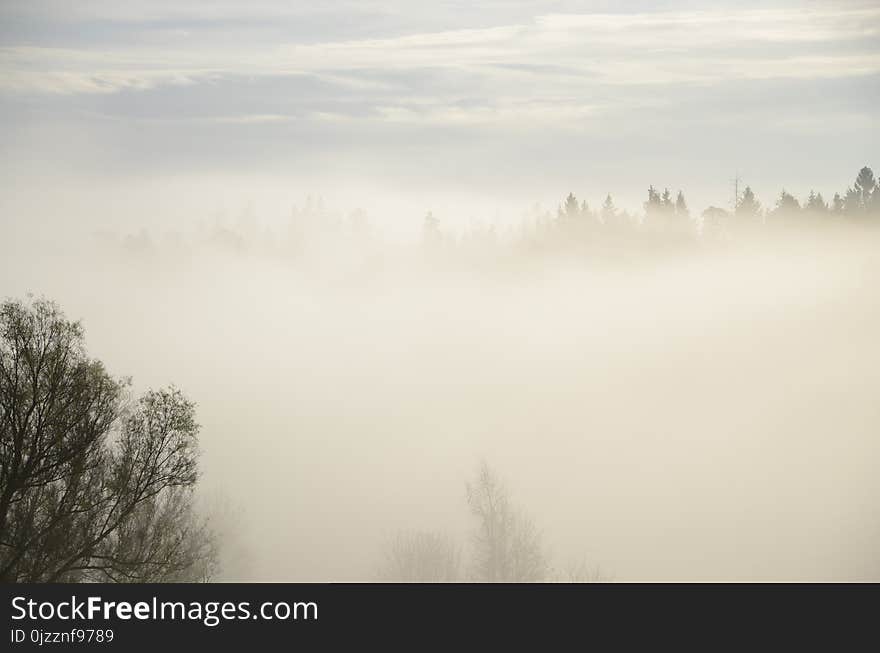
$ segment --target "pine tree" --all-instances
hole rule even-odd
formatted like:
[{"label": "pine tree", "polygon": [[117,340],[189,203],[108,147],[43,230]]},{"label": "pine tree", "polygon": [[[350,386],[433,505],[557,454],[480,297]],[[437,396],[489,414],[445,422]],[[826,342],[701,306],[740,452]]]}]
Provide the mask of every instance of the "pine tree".
[{"label": "pine tree", "polygon": [[608,194],[602,206],[601,212],[602,222],[607,223],[614,220],[617,211],[610,194]]},{"label": "pine tree", "polygon": [[578,216],[579,212],[579,207],[578,202],[574,194],[570,192],[566,199],[564,207],[564,213],[566,217],[573,218]]},{"label": "pine tree", "polygon": [[423,225],[423,243],[426,247],[435,248],[441,244],[442,240],[442,236],[439,219],[435,217],[430,210],[425,217]]},{"label": "pine tree", "polygon": [[660,195],[655,188],[651,185],[648,190],[648,200],[644,205],[646,216],[649,218],[660,213],[662,209],[663,205]]},{"label": "pine tree", "polygon": [[857,189],[851,187],[847,189],[844,201],[844,211],[847,216],[852,217],[856,217],[860,215],[862,211],[861,200],[861,195]]},{"label": "pine tree", "polygon": [[690,216],[689,210],[684,197],[683,192],[679,190],[676,198],[675,205],[675,212],[677,216],[684,218],[689,218]]},{"label": "pine tree", "polygon": [[775,214],[784,217],[792,216],[800,212],[801,208],[799,201],[794,196],[783,189],[776,205]]},{"label": "pine tree", "polygon": [[871,212],[877,186],[873,171],[869,167],[865,166],[860,170],[852,188],[847,191],[846,210],[849,215],[864,215]]},{"label": "pine tree", "polygon": [[750,186],[746,186],[741,198],[738,199],[735,210],[735,216],[754,217],[759,215],[761,209],[760,204],[757,200]]},{"label": "pine tree", "polygon": [[819,192],[818,194],[811,190],[805,206],[806,211],[814,215],[821,216],[827,214],[829,207]]},{"label": "pine tree", "polygon": [[876,183],[873,172],[869,167],[865,166],[860,171],[854,184],[854,188],[859,195],[862,206],[867,206],[870,202],[870,197],[876,187]]}]

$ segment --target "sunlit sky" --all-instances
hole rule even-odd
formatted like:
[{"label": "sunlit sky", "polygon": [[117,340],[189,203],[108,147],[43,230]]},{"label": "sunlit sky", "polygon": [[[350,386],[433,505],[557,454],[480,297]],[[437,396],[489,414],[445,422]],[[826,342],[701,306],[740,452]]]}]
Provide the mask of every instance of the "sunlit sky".
[{"label": "sunlit sky", "polygon": [[108,187],[155,179],[209,179],[280,179],[298,191],[356,196],[352,189],[377,188],[377,195],[409,194],[428,208],[457,192],[495,198],[499,206],[550,201],[571,189],[597,205],[609,191],[629,208],[638,208],[647,185],[683,189],[696,209],[731,202],[731,180],[737,172],[769,205],[782,186],[801,196],[814,187],[828,195],[848,185],[861,165],[880,166],[876,109],[880,95],[880,8],[875,3],[695,2],[436,1],[220,2],[111,1],[82,3],[31,1],[0,4],[0,173],[18,190],[44,177]]}]

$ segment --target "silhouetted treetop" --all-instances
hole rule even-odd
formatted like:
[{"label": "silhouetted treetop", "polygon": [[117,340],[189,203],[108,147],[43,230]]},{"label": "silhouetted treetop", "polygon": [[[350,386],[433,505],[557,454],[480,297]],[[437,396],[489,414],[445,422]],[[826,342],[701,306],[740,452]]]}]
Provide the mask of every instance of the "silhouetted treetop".
[{"label": "silhouetted treetop", "polygon": [[193,514],[191,492],[197,478],[197,431],[194,405],[176,388],[148,392],[132,405],[128,400],[129,381],[110,377],[101,362],[87,356],[81,324],[68,320],[54,302],[39,300],[29,302],[7,301],[0,305],[0,547],[0,581],[49,582],[95,580],[126,581],[155,581],[208,576],[214,553],[211,535]]}]

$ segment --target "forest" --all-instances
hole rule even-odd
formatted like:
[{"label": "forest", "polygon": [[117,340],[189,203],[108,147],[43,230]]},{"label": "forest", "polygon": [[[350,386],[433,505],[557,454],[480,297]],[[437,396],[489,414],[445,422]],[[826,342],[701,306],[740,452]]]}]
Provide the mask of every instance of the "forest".
[{"label": "forest", "polygon": [[[536,205],[519,217],[494,221],[474,220],[463,229],[445,225],[443,217],[429,210],[422,220],[419,244],[435,256],[439,255],[485,266],[487,258],[506,252],[517,262],[539,254],[560,255],[570,252],[596,256],[655,251],[691,243],[709,244],[741,241],[788,231],[793,234],[834,225],[872,226],[880,213],[880,187],[870,166],[861,167],[851,186],[827,199],[813,189],[801,200],[785,190],[764,206],[748,184],[736,192],[727,209],[712,205],[701,211],[692,211],[682,190],[672,191],[649,186],[641,213],[616,208],[612,195],[608,193],[596,209],[570,191],[554,211]],[[328,207],[322,198],[310,196],[303,206],[294,206],[285,224],[261,223],[251,208],[243,210],[235,220],[223,215],[199,222],[194,234],[171,230],[156,234],[145,228],[127,235],[105,230],[93,234],[99,242],[118,245],[133,254],[148,255],[157,251],[185,252],[187,247],[204,247],[241,254],[251,251],[305,263],[336,253],[348,265],[366,262],[358,256],[372,252],[392,256],[400,250],[397,242],[388,240],[363,209],[342,212]]]},{"label": "forest", "polygon": [[[219,219],[173,230],[98,231],[46,248],[24,244],[4,259],[0,332],[0,579],[4,582],[126,582],[294,579],[418,582],[586,582],[641,578],[877,578],[877,511],[848,514],[880,492],[869,464],[876,459],[876,294],[880,185],[866,165],[846,190],[797,198],[786,190],[766,202],[745,185],[728,208],[691,209],[682,190],[650,186],[639,214],[617,209],[610,194],[595,208],[570,191],[555,210],[534,208],[521,219],[455,230],[433,211],[413,218],[415,239],[389,240],[361,208],[346,215],[312,198],[285,222],[265,223],[246,210],[235,224]],[[766,543],[763,529],[778,528],[776,543]]]}]

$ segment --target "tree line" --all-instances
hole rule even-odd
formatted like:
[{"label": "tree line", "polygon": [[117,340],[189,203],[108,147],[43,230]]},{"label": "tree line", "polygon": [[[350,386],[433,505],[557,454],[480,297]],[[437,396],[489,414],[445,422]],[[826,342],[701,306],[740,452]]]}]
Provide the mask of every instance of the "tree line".
[{"label": "tree line", "polygon": [[[835,193],[831,201],[826,201],[821,193],[811,190],[803,202],[784,189],[776,199],[773,208],[765,209],[757,199],[751,187],[747,185],[742,192],[738,192],[732,212],[718,207],[709,207],[701,213],[701,217],[714,219],[720,217],[754,218],[793,217],[799,214],[821,216],[855,218],[880,217],[880,187],[871,168],[865,166],[859,172],[853,184],[843,194]],[[644,204],[644,221],[670,219],[691,220],[691,214],[683,192],[679,189],[674,199],[668,187],[661,192],[652,185],[647,189],[647,199]],[[619,213],[610,194],[606,198],[599,212],[591,211],[585,200],[579,204],[574,194],[570,193],[558,209],[558,218],[593,218],[600,222],[607,222],[617,217]]]},{"label": "tree line", "polygon": [[[880,186],[870,166],[859,169],[851,186],[827,199],[821,192],[812,191],[801,199],[785,189],[764,205],[750,185],[746,185],[727,208],[713,205],[694,213],[683,191],[649,186],[639,212],[619,208],[609,193],[596,209],[570,192],[553,211],[534,206],[521,221],[508,220],[504,225],[491,222],[473,222],[466,228],[452,228],[448,220],[430,210],[421,217],[419,240],[424,253],[483,257],[496,250],[520,255],[585,247],[599,253],[605,246],[615,251],[628,248],[721,239],[766,228],[795,229],[800,225],[880,225]],[[303,207],[294,207],[285,223],[272,225],[262,224],[250,208],[235,220],[216,217],[213,223],[201,222],[195,233],[170,232],[160,237],[146,229],[120,237],[111,233],[96,234],[102,244],[122,252],[127,257],[148,257],[161,253],[185,256],[202,247],[236,256],[252,254],[282,258],[295,262],[322,261],[330,251],[339,259],[356,262],[387,256],[382,231],[371,222],[363,208],[346,213],[329,208],[320,198],[309,198]]]},{"label": "tree line", "polygon": [[[858,173],[853,183],[843,194],[837,193],[827,202],[821,192],[810,191],[802,202],[784,188],[770,207],[763,207],[750,185],[737,194],[730,209],[712,206],[693,216],[682,189],[674,193],[667,187],[661,191],[650,184],[641,215],[618,209],[611,194],[607,194],[599,209],[595,210],[584,200],[580,201],[571,191],[557,208],[555,216],[547,212],[536,217],[534,225],[526,229],[513,239],[515,245],[537,246],[610,242],[654,237],[713,238],[762,225],[795,227],[800,219],[833,219],[843,223],[880,224],[880,186],[871,168],[865,166]],[[462,240],[443,232],[439,219],[429,212],[424,221],[423,242],[432,249],[461,244]],[[486,232],[491,242],[497,235],[493,227]]]}]

